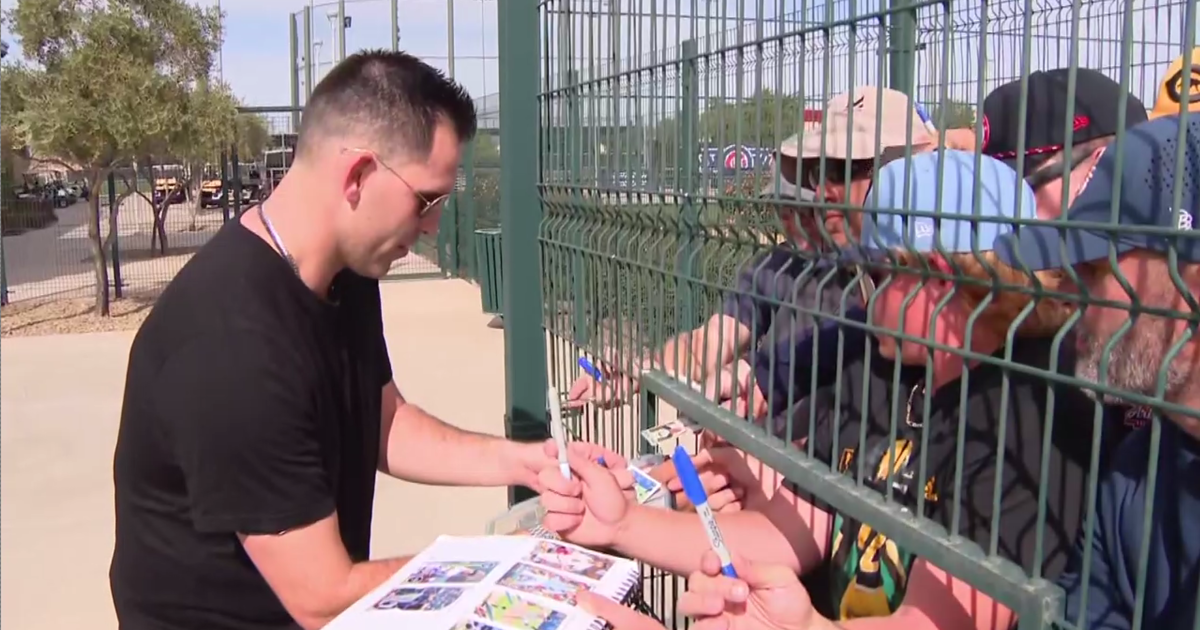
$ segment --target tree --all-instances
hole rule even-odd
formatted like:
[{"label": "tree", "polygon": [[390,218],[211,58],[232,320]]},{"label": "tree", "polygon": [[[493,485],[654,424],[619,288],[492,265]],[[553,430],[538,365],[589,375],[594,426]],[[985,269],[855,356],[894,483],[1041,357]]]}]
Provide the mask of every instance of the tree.
[{"label": "tree", "polygon": [[[188,119],[195,106],[193,90],[210,75],[219,40],[221,23],[219,9],[197,7],[183,0],[21,0],[9,14],[12,32],[19,40],[27,63],[6,70],[0,91],[17,90],[20,109],[13,114],[18,138],[44,159],[82,167],[90,189],[96,192],[113,169],[131,163],[136,157],[165,154],[192,137],[196,126]],[[92,194],[88,202],[88,229],[96,281],[96,313],[107,316],[109,309],[107,261],[98,226],[100,194]]]},{"label": "tree", "polygon": [[768,88],[741,100],[730,101],[717,98],[708,99],[699,118],[699,141],[710,146],[740,144],[752,146],[772,146],[799,132],[804,122],[805,106],[799,97],[777,95]]},{"label": "tree", "polygon": [[[969,104],[948,99],[943,105],[936,105],[930,108],[929,114],[933,123],[941,131],[952,129],[974,128],[975,120],[975,108]],[[942,118],[944,112],[944,121]]]}]

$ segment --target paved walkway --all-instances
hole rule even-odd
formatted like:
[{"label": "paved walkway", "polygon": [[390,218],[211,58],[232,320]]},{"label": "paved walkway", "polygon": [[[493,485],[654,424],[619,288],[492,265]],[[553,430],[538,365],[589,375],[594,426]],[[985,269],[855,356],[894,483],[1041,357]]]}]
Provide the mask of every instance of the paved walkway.
[{"label": "paved walkway", "polygon": [[[131,332],[102,334],[4,339],[0,360],[3,394],[0,431],[0,492],[4,497],[0,528],[5,551],[0,556],[0,626],[30,630],[73,628],[103,629],[116,628],[106,576],[113,543],[111,463]],[[504,389],[502,332],[485,327],[490,318],[481,313],[478,289],[459,280],[388,282],[383,289],[386,331],[396,379],[406,397],[438,416],[470,430],[502,433]],[[504,489],[455,489],[424,487],[381,478],[376,501],[373,555],[382,556],[417,551],[439,534],[482,534],[487,521],[505,508]]]}]

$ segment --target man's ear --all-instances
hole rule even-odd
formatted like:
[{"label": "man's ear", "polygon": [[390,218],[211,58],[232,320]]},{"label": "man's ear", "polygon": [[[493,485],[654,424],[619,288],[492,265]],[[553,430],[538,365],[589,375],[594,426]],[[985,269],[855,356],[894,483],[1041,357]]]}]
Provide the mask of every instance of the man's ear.
[{"label": "man's ear", "polygon": [[361,193],[364,180],[375,168],[374,159],[366,153],[346,151],[340,157],[337,169],[343,173],[342,179],[343,183],[342,194],[352,208],[356,208],[361,199]]}]

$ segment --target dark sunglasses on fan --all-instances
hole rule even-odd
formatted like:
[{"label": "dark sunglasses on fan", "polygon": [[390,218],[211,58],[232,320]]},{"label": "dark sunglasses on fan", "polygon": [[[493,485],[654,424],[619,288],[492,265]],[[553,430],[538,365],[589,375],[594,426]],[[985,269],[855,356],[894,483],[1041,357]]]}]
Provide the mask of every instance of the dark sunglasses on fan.
[{"label": "dark sunglasses on fan", "polygon": [[[852,181],[870,178],[875,168],[875,160],[852,160],[824,159],[824,172],[822,173],[822,160],[815,159],[801,161],[800,172],[800,180],[811,188],[816,189],[823,182],[836,185],[842,185],[848,181]],[[847,180],[847,164],[849,168],[849,177]]]}]

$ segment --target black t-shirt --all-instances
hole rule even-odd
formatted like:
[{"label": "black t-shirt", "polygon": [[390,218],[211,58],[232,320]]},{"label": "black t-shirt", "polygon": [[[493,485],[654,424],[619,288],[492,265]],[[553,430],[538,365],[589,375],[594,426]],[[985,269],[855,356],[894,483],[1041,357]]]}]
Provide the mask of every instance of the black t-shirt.
[{"label": "black t-shirt", "polygon": [[272,534],[310,524],[337,512],[343,542],[354,561],[367,560],[379,444],[382,387],[392,378],[383,334],[378,283],[344,271],[335,278],[327,302],[310,291],[272,247],[235,221],[227,225],[186,265],[162,295],[132,344],[114,463],[117,537],[109,577],[118,618],[123,629],[256,629],[297,627],[243,550],[236,534]]},{"label": "black t-shirt", "polygon": [[[808,433],[817,458],[856,478],[861,464],[863,483],[883,493],[892,468],[892,498],[914,511],[922,495],[925,515],[950,530],[955,504],[961,506],[957,534],[989,549],[999,453],[1003,455],[998,546],[997,553],[1030,572],[1040,563],[1042,576],[1053,581],[1063,570],[1083,521],[1096,405],[1082,391],[987,363],[969,369],[964,400],[962,378],[930,393],[924,385],[925,366],[901,366],[897,397],[892,394],[896,365],[879,355],[873,342],[864,352],[844,354],[841,381],[818,389],[791,410],[796,439]],[[825,602],[817,602],[824,613],[839,619],[888,615],[902,603],[913,556],[871,528],[830,510],[835,515],[827,584],[816,583],[814,590],[830,592]],[[1021,338],[1012,347],[1012,362],[1041,369],[1051,368],[1051,338]],[[1043,485],[1041,472],[1048,392],[1055,393],[1047,478]],[[1042,557],[1035,557],[1039,492],[1046,487],[1046,521]],[[958,432],[964,421],[963,469],[956,470]],[[1118,437],[1105,430],[1101,453],[1104,458]],[[925,478],[919,476],[923,438],[927,454]],[[893,410],[897,419],[896,442],[889,441]],[[812,496],[792,485],[792,491],[820,505]],[[955,473],[962,475],[962,492],[955,492]],[[1005,371],[1009,375],[1007,393],[1002,388]],[[998,451],[998,439],[1003,425],[1005,438]],[[865,448],[859,451],[865,421]],[[927,399],[930,411],[928,423],[924,416]],[[869,386],[864,404],[864,383]]]}]

